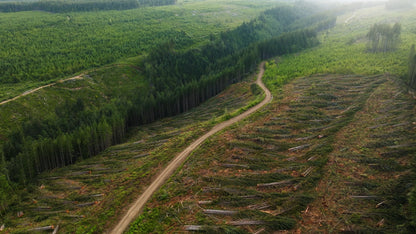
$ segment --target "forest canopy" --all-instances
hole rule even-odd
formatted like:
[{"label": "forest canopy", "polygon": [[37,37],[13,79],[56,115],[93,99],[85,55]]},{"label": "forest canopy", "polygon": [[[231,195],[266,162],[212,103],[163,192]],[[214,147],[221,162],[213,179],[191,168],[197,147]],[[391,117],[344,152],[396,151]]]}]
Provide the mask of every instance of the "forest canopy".
[{"label": "forest canopy", "polygon": [[158,1],[150,0],[38,0],[40,1],[26,2],[0,2],[0,12],[8,12],[31,11],[44,11],[56,13],[78,12],[87,11],[112,10],[121,10],[132,9],[140,7],[151,6],[158,6],[175,4],[177,0],[156,0]]}]

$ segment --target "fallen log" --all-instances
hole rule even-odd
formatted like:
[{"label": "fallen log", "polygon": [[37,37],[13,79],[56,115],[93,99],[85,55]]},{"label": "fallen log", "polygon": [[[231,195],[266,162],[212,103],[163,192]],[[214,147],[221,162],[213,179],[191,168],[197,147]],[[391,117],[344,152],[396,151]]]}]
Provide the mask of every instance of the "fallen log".
[{"label": "fallen log", "polygon": [[380,125],[375,125],[367,128],[371,129],[376,129],[382,127],[390,125],[388,124],[378,124]]},{"label": "fallen log", "polygon": [[59,225],[57,225],[52,233],[53,234],[57,234],[59,229]]},{"label": "fallen log", "polygon": [[378,208],[385,204],[387,201],[383,201],[379,203],[376,205],[376,208]]},{"label": "fallen log", "polygon": [[312,172],[313,168],[314,167],[310,167],[302,173],[301,174],[302,177],[306,177],[307,176]]},{"label": "fallen log", "polygon": [[240,220],[238,221],[231,221],[227,223],[230,225],[237,226],[254,225],[262,225],[266,223],[264,221],[256,220]]},{"label": "fallen log", "polygon": [[202,213],[206,214],[223,215],[228,215],[230,216],[235,215],[239,212],[238,211],[228,210],[220,210],[210,209],[206,209],[202,211],[204,212]]},{"label": "fallen log", "polygon": [[37,231],[42,231],[53,230],[56,228],[52,225],[49,226],[39,227],[27,230],[30,232]]},{"label": "fallen log", "polygon": [[392,149],[397,149],[402,148],[415,146],[415,144],[401,144],[403,145],[399,145],[387,146],[387,148]]},{"label": "fallen log", "polygon": [[184,227],[185,231],[201,231],[205,228],[203,226],[199,225],[185,225]]},{"label": "fallen log", "polygon": [[209,200],[205,200],[207,201],[198,201],[198,204],[201,205],[211,204],[213,202]]},{"label": "fallen log", "polygon": [[248,208],[254,210],[260,210],[265,209],[270,207],[272,206],[267,203],[261,203],[263,204],[259,204],[249,205]]},{"label": "fallen log", "polygon": [[341,114],[343,114],[350,110],[352,110],[350,109],[357,107],[354,105],[350,106],[348,108],[341,112]]},{"label": "fallen log", "polygon": [[293,179],[288,179],[290,180],[287,180],[276,182],[269,183],[257,184],[257,187],[268,187],[279,186],[283,185],[292,184],[294,182]]},{"label": "fallen log", "polygon": [[411,123],[409,122],[403,122],[405,123],[401,123],[393,125],[391,126],[393,127],[398,127],[408,125]]},{"label": "fallen log", "polygon": [[298,141],[309,140],[315,138],[316,136],[317,135],[312,135],[307,137],[297,138],[294,140]]},{"label": "fallen log", "polygon": [[306,145],[302,145],[294,147],[288,149],[289,152],[292,152],[305,149],[305,148],[309,148],[310,146],[310,144],[304,144]]},{"label": "fallen log", "polygon": [[266,228],[263,227],[253,233],[254,234],[259,234],[265,232]]},{"label": "fallen log", "polygon": [[99,203],[96,201],[95,202],[91,202],[79,204],[75,205],[78,207],[82,207],[91,206]]},{"label": "fallen log", "polygon": [[292,157],[286,159],[286,161],[292,161],[296,159],[297,157],[296,156],[292,156]]}]

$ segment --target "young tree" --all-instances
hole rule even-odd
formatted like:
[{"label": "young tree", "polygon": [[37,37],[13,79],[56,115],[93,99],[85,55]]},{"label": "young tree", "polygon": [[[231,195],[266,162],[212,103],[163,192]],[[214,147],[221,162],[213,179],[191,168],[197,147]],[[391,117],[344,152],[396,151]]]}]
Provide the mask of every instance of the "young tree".
[{"label": "young tree", "polygon": [[409,85],[414,88],[416,88],[416,56],[415,45],[413,44],[410,51],[408,65],[408,69]]},{"label": "young tree", "polygon": [[367,38],[369,39],[369,43],[368,47],[369,51],[374,53],[377,52],[382,52],[384,53],[390,51],[395,50],[400,41],[401,27],[400,23],[396,23],[392,26],[385,24],[375,24],[372,26],[367,34]]}]

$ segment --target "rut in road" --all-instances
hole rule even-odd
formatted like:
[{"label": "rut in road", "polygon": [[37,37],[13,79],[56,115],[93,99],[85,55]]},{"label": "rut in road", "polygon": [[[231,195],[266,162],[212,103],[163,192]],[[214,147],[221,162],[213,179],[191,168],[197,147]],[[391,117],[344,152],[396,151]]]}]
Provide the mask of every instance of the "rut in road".
[{"label": "rut in road", "polygon": [[272,96],[270,91],[266,88],[262,81],[262,77],[264,73],[264,61],[260,65],[260,70],[256,82],[261,88],[265,93],[265,97],[263,101],[245,112],[229,120],[223,122],[213,127],[210,131],[193,142],[184,150],[173,159],[168,165],[157,177],[143,193],[134,202],[130,207],[126,213],[115,227],[110,233],[116,234],[124,232],[132,221],[134,220],[143,209],[145,204],[151,197],[167,180],[180,165],[186,160],[190,153],[194,150],[200,145],[207,139],[211,136],[225,128],[247,117],[261,108],[272,100]]}]

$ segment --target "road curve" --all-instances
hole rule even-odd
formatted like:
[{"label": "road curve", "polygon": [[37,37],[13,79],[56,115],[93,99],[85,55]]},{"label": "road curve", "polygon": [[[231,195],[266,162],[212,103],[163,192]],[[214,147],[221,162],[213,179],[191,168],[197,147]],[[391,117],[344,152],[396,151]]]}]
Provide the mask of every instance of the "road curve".
[{"label": "road curve", "polygon": [[265,93],[265,99],[260,103],[241,114],[233,118],[223,122],[213,127],[210,131],[199,138],[193,142],[184,150],[171,161],[167,166],[157,177],[143,193],[135,201],[119,222],[110,233],[113,234],[120,234],[124,232],[132,221],[136,218],[139,213],[143,210],[145,204],[158,189],[158,188],[164,184],[166,180],[170,177],[177,168],[182,165],[192,151],[196,149],[200,145],[208,138],[216,133],[229,126],[245,118],[255,112],[268,103],[271,102],[272,98],[271,92],[266,88],[262,81],[262,77],[264,73],[264,61],[260,65],[260,71],[258,75],[256,83],[262,88]]}]

